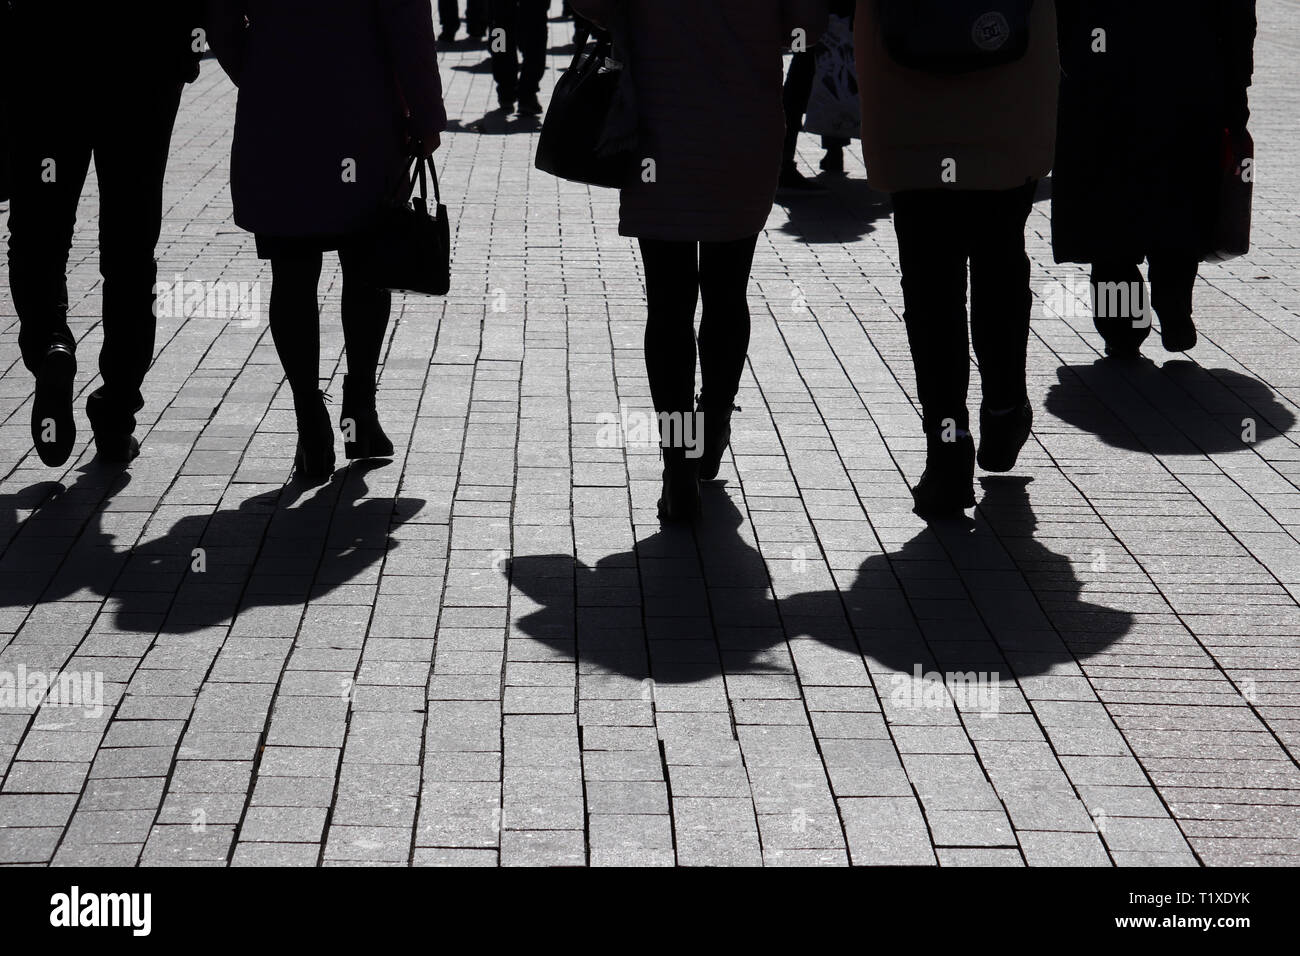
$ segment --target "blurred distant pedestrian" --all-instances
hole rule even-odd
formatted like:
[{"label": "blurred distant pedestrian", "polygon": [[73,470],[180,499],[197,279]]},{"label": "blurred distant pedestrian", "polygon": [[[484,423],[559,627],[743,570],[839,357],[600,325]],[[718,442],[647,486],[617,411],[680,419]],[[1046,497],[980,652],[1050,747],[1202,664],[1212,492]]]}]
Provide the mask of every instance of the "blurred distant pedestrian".
[{"label": "blurred distant pedestrian", "polygon": [[154,354],[156,258],[163,211],[163,185],[173,127],[184,83],[197,77],[201,44],[199,3],[188,0],[140,0],[126,16],[116,5],[87,0],[12,0],[1,70],[9,108],[11,180],[9,280],[20,323],[19,341],[25,366],[36,376],[31,428],[34,446],[45,465],[60,466],[70,457],[77,436],[72,406],[76,369],[76,342],[67,320],[69,305],[66,271],[78,204],[93,158],[99,190],[99,269],[104,279],[102,309],[103,343],[98,361],[103,384],[89,395],[86,408],[100,461],[125,462],[139,454],[135,415],[143,406],[142,385]]},{"label": "blurred distant pedestrian", "polygon": [[[483,40],[488,30],[489,0],[465,0],[465,23],[467,30],[467,35],[470,40]],[[438,38],[439,42],[445,44],[454,43],[461,23],[460,8],[460,0],[438,0],[439,21],[441,31]]]},{"label": "blurred distant pedestrian", "polygon": [[[1056,261],[1091,263],[1095,324],[1111,357],[1135,357],[1150,332],[1150,312],[1158,317],[1165,350],[1183,353],[1198,341],[1191,308],[1199,263],[1210,251],[1225,147],[1239,154],[1246,132],[1256,24],[1255,0],[1058,0],[1063,73],[1057,161],[1053,176],[1053,244]],[[1150,309],[1139,264],[1148,260]]]},{"label": "blurred distant pedestrian", "polygon": [[[787,73],[783,92],[786,126],[780,181],[780,189],[798,191],[824,191],[825,187],[801,173],[796,163],[796,150],[817,72],[817,49],[807,49],[794,52]],[[825,151],[820,167],[825,172],[842,173],[844,169],[843,150],[851,141],[840,137],[823,135],[822,146]],[[853,19],[857,0],[829,0],[829,12],[833,15]]]},{"label": "blurred distant pedestrian", "polygon": [[513,112],[517,102],[519,114],[539,116],[544,112],[538,96],[542,78],[545,74],[550,0],[490,0],[489,48],[500,110]]},{"label": "blurred distant pedestrian", "polygon": [[394,448],[379,422],[376,407],[376,374],[391,309],[391,294],[373,285],[364,269],[363,238],[386,203],[405,192],[413,136],[427,155],[438,148],[446,123],[429,0],[207,0],[208,35],[222,66],[239,88],[231,164],[231,186],[236,224],[256,234],[258,256],[270,260],[273,275],[269,314],[272,337],[292,391],[298,434],[296,476],[312,484],[328,481],[335,463],[333,434],[320,385],[318,285],[325,251],[338,251],[343,276],[342,317],[348,372],[344,380],[341,420],[346,458],[390,457]]}]

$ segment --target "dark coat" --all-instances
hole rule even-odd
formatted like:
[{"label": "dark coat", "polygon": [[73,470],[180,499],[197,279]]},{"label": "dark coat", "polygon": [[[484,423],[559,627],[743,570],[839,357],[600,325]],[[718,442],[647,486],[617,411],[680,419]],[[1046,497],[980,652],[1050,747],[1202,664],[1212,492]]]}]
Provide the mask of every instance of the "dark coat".
[{"label": "dark coat", "polygon": [[655,182],[644,182],[641,168],[621,193],[620,233],[627,236],[682,241],[732,241],[760,233],[770,215],[780,172],[784,131],[782,50],[797,27],[804,30],[809,49],[824,32],[827,20],[826,0],[574,0],[573,9],[605,26],[616,3],[623,2],[627,12],[643,158],[655,160]]},{"label": "dark coat", "polygon": [[429,137],[446,129],[430,0],[207,0],[209,40],[222,65],[239,88],[231,163],[231,184],[236,224],[265,237],[343,237],[364,229],[404,180],[407,134]]},{"label": "dark coat", "polygon": [[[84,97],[86,83],[112,87],[119,78],[160,77],[170,82],[186,82],[197,78],[202,44],[198,33],[202,18],[202,0],[136,0],[127,11],[120,4],[96,0],[0,0],[0,6],[12,7],[0,25],[6,35],[0,37],[5,60],[12,60],[24,71],[38,71],[42,83],[63,83]],[[9,96],[20,95],[22,79],[9,79]]]},{"label": "dark coat", "polygon": [[[1248,120],[1247,89],[1251,81],[1256,20],[1253,0],[1058,0],[1062,76],[1057,158],[1053,179],[1053,242],[1056,261],[1138,263],[1154,249],[1200,257],[1210,249],[1222,159],[1224,129],[1243,130]],[[1094,30],[1105,30],[1106,52],[1094,52]]]}]

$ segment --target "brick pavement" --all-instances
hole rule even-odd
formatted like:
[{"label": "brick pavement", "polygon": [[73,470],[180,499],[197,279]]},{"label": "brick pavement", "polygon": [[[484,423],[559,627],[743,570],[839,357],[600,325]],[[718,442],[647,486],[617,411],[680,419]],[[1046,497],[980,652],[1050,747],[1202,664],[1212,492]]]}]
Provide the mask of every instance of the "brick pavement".
[{"label": "brick pavement", "polygon": [[[1204,270],[1198,293],[1201,344],[1189,358],[1115,369],[1103,362],[1078,290],[1083,271],[1051,264],[1047,203],[1037,204],[1029,227],[1039,301],[1029,356],[1038,425],[1014,477],[987,479],[973,524],[928,529],[907,510],[923,461],[892,229],[855,156],[831,195],[775,208],[754,266],[754,338],[732,450],[698,533],[656,527],[657,453],[635,434],[649,401],[640,349],[643,289],[633,245],[616,234],[616,194],[561,183],[531,169],[535,124],[484,118],[494,99],[480,51],[447,50],[442,65],[453,129],[439,158],[455,224],[456,292],[444,300],[399,297],[381,376],[381,414],[399,449],[392,463],[351,466],[320,491],[289,486],[293,418],[267,329],[209,316],[163,317],[141,430],[145,452],[126,472],[92,466],[84,438],[65,471],[42,468],[26,435],[32,384],[18,361],[13,303],[0,282],[0,675],[63,673],[103,708],[20,700],[0,710],[0,864],[606,864],[1271,865],[1300,859],[1300,652],[1300,449],[1293,434],[1300,394],[1300,248],[1296,0],[1262,0],[1254,127],[1261,158],[1254,253]],[[226,175],[235,91],[210,60],[184,100],[168,187],[160,277],[270,285],[248,237],[231,224]],[[83,206],[70,267],[74,322],[87,371],[99,341],[93,181]],[[323,356],[339,394],[338,268],[327,262]]]}]

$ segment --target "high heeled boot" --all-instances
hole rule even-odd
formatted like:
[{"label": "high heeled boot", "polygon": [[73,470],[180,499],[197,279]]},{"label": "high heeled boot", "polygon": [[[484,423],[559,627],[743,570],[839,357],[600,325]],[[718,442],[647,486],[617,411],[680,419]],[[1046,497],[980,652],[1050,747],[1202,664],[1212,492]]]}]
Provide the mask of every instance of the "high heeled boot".
[{"label": "high heeled boot", "polygon": [[325,484],[330,478],[335,466],[335,453],[333,445],[333,432],[325,402],[324,393],[318,389],[310,392],[294,392],[293,397],[298,436],[298,441],[295,459],[295,473],[297,478],[311,485]]},{"label": "high heeled boot", "polygon": [[376,390],[373,379],[363,379],[345,374],[343,385],[343,395],[339,426],[343,432],[345,456],[348,460],[392,457],[395,447],[384,431],[378,419],[376,407]]}]

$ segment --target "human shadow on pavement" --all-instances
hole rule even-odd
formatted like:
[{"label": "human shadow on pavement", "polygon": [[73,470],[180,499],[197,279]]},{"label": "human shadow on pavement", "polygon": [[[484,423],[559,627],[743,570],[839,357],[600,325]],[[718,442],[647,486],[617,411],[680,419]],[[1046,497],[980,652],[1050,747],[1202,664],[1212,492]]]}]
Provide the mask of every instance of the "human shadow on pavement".
[{"label": "human shadow on pavement", "polygon": [[1144,358],[1126,363],[1102,358],[1088,365],[1064,366],[1057,370],[1058,382],[1048,390],[1045,405],[1051,415],[1115,448],[1164,455],[1219,454],[1249,450],[1251,446],[1284,436],[1296,424],[1296,416],[1280,402],[1268,385],[1252,377],[1229,369],[1209,369],[1187,360],[1166,361],[1162,367]]},{"label": "human shadow on pavement", "polygon": [[826,193],[809,193],[779,192],[775,202],[786,210],[788,218],[781,230],[807,244],[851,243],[874,231],[876,221],[889,218],[892,209],[888,195],[874,190],[862,179],[819,177],[817,181],[829,186]]},{"label": "human shadow on pavement", "polygon": [[[425,503],[418,499],[366,498],[366,473],[382,462],[355,463],[300,501],[304,489],[294,484],[248,498],[234,507],[182,517],[161,537],[149,538],[127,549],[117,546],[114,524],[121,518],[128,527],[142,516],[123,504],[130,481],[129,473],[88,466],[71,487],[51,496],[47,488],[36,511],[18,527],[13,501],[4,504],[0,533],[9,525],[17,528],[0,560],[4,577],[0,606],[14,607],[70,599],[110,598],[114,626],[125,631],[185,633],[225,623],[249,608],[299,604],[311,597],[319,598],[359,578],[399,545],[390,531],[416,514]],[[30,498],[41,485],[18,494]]]},{"label": "human shadow on pavement", "polygon": [[449,120],[446,132],[466,132],[481,135],[511,135],[523,133],[536,133],[541,127],[541,116],[510,114],[503,110],[497,109],[489,112],[479,119],[462,122],[458,120]]},{"label": "human shadow on pavement", "polygon": [[847,655],[863,655],[898,674],[962,671],[1021,677],[1040,675],[1103,649],[1131,630],[1132,614],[1082,600],[1083,585],[1068,557],[1054,553],[1032,537],[1037,524],[1024,479],[987,479],[978,521],[928,527],[893,553],[868,557],[847,589],[798,590],[799,555],[769,563],[738,533],[744,519],[724,489],[713,485],[705,491],[705,517],[695,532],[664,529],[637,542],[634,551],[607,555],[592,567],[567,555],[516,556],[510,563],[511,585],[533,609],[517,621],[518,629],[567,656],[575,656],[584,672],[609,673],[660,683],[693,683],[718,676],[789,671],[785,643],[811,640]]}]

